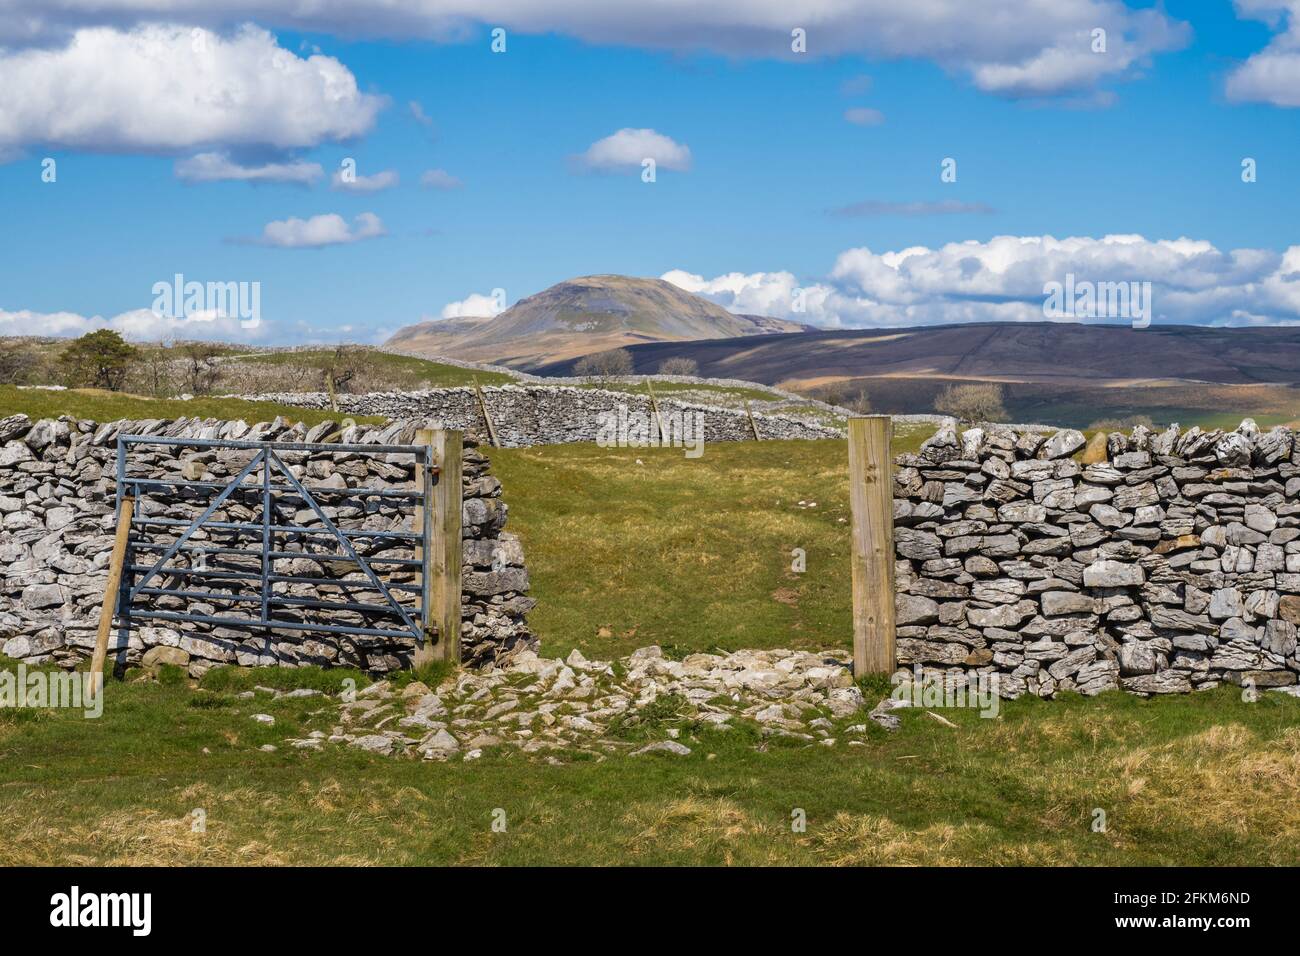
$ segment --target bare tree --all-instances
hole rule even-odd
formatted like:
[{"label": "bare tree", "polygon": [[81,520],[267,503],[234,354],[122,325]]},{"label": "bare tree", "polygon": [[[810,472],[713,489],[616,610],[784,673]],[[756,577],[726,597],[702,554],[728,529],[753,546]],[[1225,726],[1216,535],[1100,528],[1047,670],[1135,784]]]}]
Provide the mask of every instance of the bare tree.
[{"label": "bare tree", "polygon": [[141,369],[140,374],[147,392],[154,397],[161,397],[171,392],[171,369],[174,359],[174,340],[165,339],[161,342],[143,349],[140,363]]},{"label": "bare tree", "polygon": [[672,357],[661,362],[658,369],[660,375],[697,376],[699,371],[698,363],[694,360],[686,357]]},{"label": "bare tree", "polygon": [[620,348],[592,354],[579,359],[574,366],[574,373],[579,376],[594,380],[606,381],[617,376],[633,374],[634,364],[631,353],[626,349]]},{"label": "bare tree", "polygon": [[221,371],[218,360],[222,353],[221,347],[212,343],[198,342],[189,342],[178,347],[184,362],[183,375],[183,390],[194,395],[201,395],[210,393],[221,378]]},{"label": "bare tree", "polygon": [[865,388],[859,388],[855,395],[847,401],[845,407],[852,411],[858,415],[866,415],[871,413],[872,407],[868,394]]},{"label": "bare tree", "polygon": [[22,343],[11,346],[7,344],[0,348],[0,384],[24,384],[29,381],[31,374],[40,363],[37,351],[26,344]]},{"label": "bare tree", "polygon": [[338,411],[337,395],[341,392],[350,392],[353,382],[375,384],[377,365],[369,350],[354,346],[340,344],[331,352],[325,353],[317,364],[324,385],[330,399],[331,410]]},{"label": "bare tree", "polygon": [[937,412],[970,422],[990,422],[1005,421],[1008,415],[1003,403],[1003,390],[1001,386],[991,383],[949,385],[935,399],[934,407]]}]

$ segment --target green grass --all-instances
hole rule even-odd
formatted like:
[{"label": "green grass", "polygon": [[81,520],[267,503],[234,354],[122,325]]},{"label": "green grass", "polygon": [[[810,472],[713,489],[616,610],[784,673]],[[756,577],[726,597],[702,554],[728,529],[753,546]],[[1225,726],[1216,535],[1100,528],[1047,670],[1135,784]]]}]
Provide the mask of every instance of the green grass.
[{"label": "green grass", "polygon": [[[27,414],[32,420],[68,415],[101,422],[125,418],[132,419],[195,417],[245,420],[250,423],[273,420],[277,416],[311,425],[327,419],[339,420],[344,416],[338,413],[236,399],[200,397],[187,401],[151,398],[95,389],[73,389],[58,391],[0,386],[0,417],[21,413]],[[372,416],[350,416],[359,423],[382,423],[384,418]]]},{"label": "green grass", "polygon": [[[0,710],[0,864],[789,864],[1300,865],[1300,701],[1267,692],[1250,704],[1232,687],[1180,698],[1144,700],[1123,694],[1007,702],[996,719],[981,719],[975,710],[945,710],[955,729],[908,710],[894,735],[870,725],[861,746],[807,746],[762,740],[743,726],[726,733],[684,722],[677,699],[665,697],[613,730],[626,740],[654,739],[672,725],[693,753],[574,761],[557,766],[513,752],[487,751],[478,761],[439,763],[381,757],[334,745],[309,753],[286,746],[286,738],[332,729],[338,706],[325,698],[239,697],[254,685],[334,691],[356,673],[309,668],[245,670],[211,670],[196,688],[173,672],[160,682],[109,682],[100,720],[67,710]],[[696,461],[676,450],[619,450],[580,445],[490,452],[511,508],[510,526],[523,537],[538,607],[531,617],[549,656],[579,646],[588,657],[608,657],[657,640],[675,655],[713,647],[797,646],[847,650],[850,635],[844,442],[715,443]],[[806,548],[807,572],[790,572],[789,550]],[[915,448],[926,431],[900,435],[895,450]],[[796,808],[807,814],[806,833],[790,827]],[[1092,830],[1097,809],[1106,813],[1105,833]],[[195,832],[193,811],[203,811],[207,832]],[[445,673],[433,670],[417,677],[434,686]],[[867,682],[872,704],[888,685]],[[497,811],[505,812],[506,832],[491,828]],[[274,726],[254,722],[254,713],[272,714]]]},{"label": "green grass", "polygon": [[[406,388],[428,388],[472,385],[475,377],[481,385],[499,385],[514,382],[514,377],[504,373],[468,369],[432,360],[377,351],[366,351],[366,358],[380,374],[400,379]],[[239,362],[285,365],[319,364],[334,354],[329,350],[304,350],[246,355],[239,358]]]},{"label": "green grass", "polygon": [[[588,444],[493,450],[490,454],[511,508],[508,528],[522,537],[537,606],[530,619],[549,653],[564,654],[576,646],[590,655],[615,656],[657,642],[669,653],[711,649],[848,646],[851,634],[846,442],[828,440],[708,443],[699,459],[686,459],[681,449],[607,449]],[[900,432],[895,450],[914,450],[931,429]],[[795,547],[806,552],[806,571],[793,571]]]},{"label": "green grass", "polygon": [[[380,757],[330,745],[313,754],[286,747],[284,738],[330,728],[332,705],[321,698],[248,698],[175,684],[109,682],[102,719],[84,720],[79,711],[0,711],[0,864],[688,864],[1053,864],[1057,865],[1300,864],[1300,702],[1274,694],[1250,705],[1232,688],[1182,698],[1147,701],[1124,695],[1008,703],[997,719],[981,719],[974,710],[946,711],[956,729],[907,711],[895,735],[871,727],[861,748],[777,745],[758,753],[751,733],[695,730],[689,756],[615,757],[556,766],[506,753],[444,764]],[[798,807],[807,815],[806,833],[793,832],[790,819]],[[669,700],[647,719],[673,721]],[[1106,832],[1090,828],[1098,808],[1106,813]],[[505,811],[506,832],[491,829],[495,812]],[[194,832],[194,810],[202,810],[207,832]],[[275,716],[273,727],[252,721],[254,712]],[[654,732],[651,728],[627,728],[629,740]]]},{"label": "green grass", "polygon": [[[759,388],[710,384],[699,384],[655,381],[653,386],[656,395],[665,396],[683,392],[708,393],[731,398],[738,402],[749,401],[765,403],[784,400],[781,396],[769,391]],[[609,390],[646,395],[648,393],[644,383],[598,382],[587,382],[578,387]]]}]

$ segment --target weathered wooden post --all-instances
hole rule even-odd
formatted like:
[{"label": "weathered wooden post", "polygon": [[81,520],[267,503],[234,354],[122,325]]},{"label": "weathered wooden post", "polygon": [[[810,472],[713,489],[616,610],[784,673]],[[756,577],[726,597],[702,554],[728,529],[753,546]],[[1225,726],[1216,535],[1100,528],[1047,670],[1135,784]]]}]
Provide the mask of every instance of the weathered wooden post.
[{"label": "weathered wooden post", "polygon": [[432,659],[448,661],[455,665],[460,664],[461,652],[462,581],[462,469],[463,433],[459,431],[437,430],[431,432],[432,462],[439,470],[438,479],[433,488],[433,512],[430,533],[430,571],[432,576],[429,614],[438,634],[438,639],[432,650]]},{"label": "weathered wooden post", "polygon": [[654,415],[656,419],[659,436],[660,446],[665,448],[668,444],[668,437],[658,404],[651,380],[648,377],[645,382],[649,395]]},{"label": "weathered wooden post", "polygon": [[490,444],[494,448],[499,446],[494,423],[483,392],[480,386],[476,376],[472,376],[473,384],[484,420],[488,435]]},{"label": "weathered wooden post", "polygon": [[892,673],[895,668],[895,619],[892,458],[891,454],[892,422],[889,416],[850,417],[848,424],[849,476],[852,523],[852,552],[851,561],[854,639],[853,662],[855,676],[877,673]]},{"label": "weathered wooden post", "polygon": [[103,674],[107,651],[107,645],[118,601],[125,556],[129,537],[135,502],[132,497],[124,497],[118,514],[114,546],[111,556],[91,665],[90,697],[98,696],[102,688],[104,679]]}]

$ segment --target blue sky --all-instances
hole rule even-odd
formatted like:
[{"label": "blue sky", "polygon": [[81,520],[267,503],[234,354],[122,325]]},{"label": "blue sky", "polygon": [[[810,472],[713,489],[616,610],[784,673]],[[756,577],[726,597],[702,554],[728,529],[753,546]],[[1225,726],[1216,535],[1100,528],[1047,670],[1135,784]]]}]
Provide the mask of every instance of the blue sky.
[{"label": "blue sky", "polygon": [[[405,324],[458,311],[457,302],[501,288],[508,304],[570,276],[604,272],[699,277],[676,280],[736,310],[794,315],[792,289],[811,290],[807,320],[833,326],[1041,317],[1041,283],[1068,270],[1084,277],[1155,282],[1161,321],[1288,323],[1300,320],[1300,239],[1300,124],[1286,84],[1300,80],[1293,17],[1282,4],[1169,2],[1161,7],[1087,1],[1079,18],[1046,25],[1021,48],[1000,50],[993,39],[961,54],[911,52],[926,41],[857,41],[831,26],[808,28],[808,54],[788,53],[788,33],[764,20],[759,42],[748,11],[679,33],[663,23],[643,46],[636,26],[577,12],[549,24],[543,9],[508,32],[506,53],[491,52],[488,23],[456,19],[453,38],[418,6],[416,24],[370,29],[339,14],[308,25],[247,0],[220,17],[180,1],[170,17],[145,8],[134,21],[75,10],[32,36],[0,35],[0,111],[22,91],[47,99],[42,115],[0,126],[0,204],[7,227],[0,245],[0,332],[69,334],[150,308],[153,285],[181,272],[188,280],[260,282],[263,325],[249,333],[218,322],[179,324],[173,332],[276,342],[375,340]],[[266,44],[301,62],[319,53],[356,80],[355,108],[283,142],[283,129],[301,117],[326,117],[310,76],[283,92],[268,82],[262,102],[204,125],[201,107],[166,102],[168,85],[98,104],[93,86],[71,99],[57,88],[84,67],[71,52],[85,29],[139,39],[151,24],[177,25],[219,44],[232,40],[244,22],[270,31]],[[1076,27],[1102,18],[1115,44],[1144,6],[1170,36],[1147,41],[1126,67],[1055,82],[1053,44],[1087,43]],[[687,169],[661,157],[655,183],[643,182],[639,162],[585,168],[579,156],[620,130],[648,130],[690,155]],[[319,164],[314,182],[184,181],[177,164],[209,152],[244,170],[291,162]],[[333,189],[329,179],[350,156],[362,177],[394,171],[398,185],[368,193]],[[979,71],[1027,61],[1049,78],[1005,83]],[[290,224],[273,236],[267,224],[324,217],[318,232]],[[239,84],[240,57],[231,56],[215,81]],[[459,185],[424,188],[421,175],[436,168]],[[362,214],[376,216],[375,236],[353,238]],[[845,119],[854,108],[879,111],[872,126]],[[940,182],[940,162],[956,159],[957,182]],[[1083,240],[1068,248],[1045,248],[1045,236]],[[161,323],[135,322],[138,335],[170,331]],[[1257,181],[1241,181],[1246,156],[1257,161]],[[57,162],[55,182],[41,181],[46,157]],[[1261,55],[1260,80],[1240,74]],[[835,211],[875,203],[871,216]],[[33,65],[33,50],[52,55],[53,64]],[[919,247],[902,266],[888,256]],[[130,58],[110,41],[103,56]],[[940,202],[973,211],[943,214]],[[1117,233],[1145,240],[1102,241]]]}]

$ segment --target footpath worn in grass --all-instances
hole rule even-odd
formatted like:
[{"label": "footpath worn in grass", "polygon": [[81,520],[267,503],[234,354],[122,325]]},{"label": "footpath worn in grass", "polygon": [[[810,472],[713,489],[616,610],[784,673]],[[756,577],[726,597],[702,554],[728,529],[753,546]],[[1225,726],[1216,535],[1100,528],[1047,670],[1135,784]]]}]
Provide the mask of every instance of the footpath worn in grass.
[{"label": "footpath worn in grass", "polygon": [[[591,444],[491,450],[490,454],[511,511],[507,528],[521,535],[537,607],[529,617],[548,654],[564,655],[574,647],[603,660],[657,642],[671,655],[700,650],[785,647],[801,649],[850,648],[852,631],[849,576],[849,516],[845,440],[708,443],[699,459],[686,458],[681,449],[601,448]],[[895,450],[913,450],[932,429],[900,431]],[[806,571],[794,571],[796,547],[805,553]]]},{"label": "footpath worn in grass", "polygon": [[[241,700],[228,690],[212,691],[170,679],[160,683],[109,684],[102,719],[84,720],[78,711],[0,711],[0,864],[937,864],[1300,864],[1300,702],[1274,693],[1248,704],[1231,688],[1182,698],[1147,701],[1119,694],[1007,703],[999,718],[983,719],[973,710],[945,710],[955,729],[917,712],[902,711],[902,728],[892,735],[872,725],[861,747],[771,745],[756,752],[756,734],[694,730],[683,736],[694,750],[689,756],[653,754],[555,766],[514,753],[443,763],[394,759],[329,745],[316,754],[287,748],[284,739],[326,726],[331,710],[320,697]],[[805,833],[791,827],[799,810],[807,817]],[[270,713],[275,725],[256,723],[252,713]],[[1104,833],[1092,829],[1099,810],[1105,813]],[[504,833],[492,828],[504,813]]]}]

